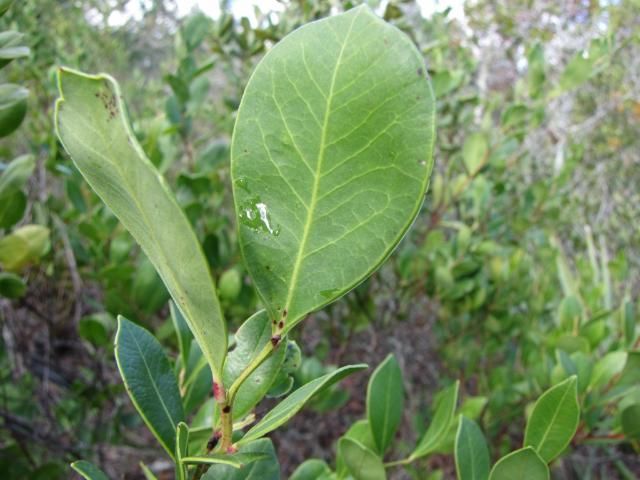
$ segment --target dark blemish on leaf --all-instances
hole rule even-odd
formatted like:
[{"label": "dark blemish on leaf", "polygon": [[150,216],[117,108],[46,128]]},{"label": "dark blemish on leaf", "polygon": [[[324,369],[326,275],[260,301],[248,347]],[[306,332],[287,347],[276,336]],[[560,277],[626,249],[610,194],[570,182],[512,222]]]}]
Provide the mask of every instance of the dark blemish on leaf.
[{"label": "dark blemish on leaf", "polygon": [[227,414],[231,412],[231,407],[228,405],[226,405],[222,410],[223,413]]},{"label": "dark blemish on leaf", "polygon": [[288,313],[287,309],[284,310],[282,315],[283,319],[287,317]]},{"label": "dark blemish on leaf", "polygon": [[271,342],[274,348],[278,346],[280,342],[281,338],[281,335],[278,334],[273,336],[272,335]]},{"label": "dark blemish on leaf", "polygon": [[274,320],[272,321],[273,325],[276,325],[278,323],[276,322],[278,321]]},{"label": "dark blemish on leaf", "polygon": [[417,71],[417,75],[420,76],[424,75],[423,74],[423,69],[421,68],[420,67]]},{"label": "dark blemish on leaf", "polygon": [[281,330],[284,326],[284,322],[282,321],[280,321],[278,325],[278,326]]}]

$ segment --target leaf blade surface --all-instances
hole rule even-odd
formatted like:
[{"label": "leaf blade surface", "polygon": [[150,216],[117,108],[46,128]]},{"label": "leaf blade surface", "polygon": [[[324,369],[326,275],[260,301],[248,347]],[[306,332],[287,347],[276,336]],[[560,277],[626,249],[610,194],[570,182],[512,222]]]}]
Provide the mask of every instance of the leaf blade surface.
[{"label": "leaf blade surface", "polygon": [[284,321],[285,333],[310,312],[328,304],[361,282],[384,261],[409,227],[422,204],[431,170],[434,132],[434,101],[422,58],[407,36],[375,16],[367,7],[357,7],[344,14],[309,24],[288,35],[265,56],[250,80],[240,106],[232,142],[232,177],[241,248],[247,265],[271,318]]}]

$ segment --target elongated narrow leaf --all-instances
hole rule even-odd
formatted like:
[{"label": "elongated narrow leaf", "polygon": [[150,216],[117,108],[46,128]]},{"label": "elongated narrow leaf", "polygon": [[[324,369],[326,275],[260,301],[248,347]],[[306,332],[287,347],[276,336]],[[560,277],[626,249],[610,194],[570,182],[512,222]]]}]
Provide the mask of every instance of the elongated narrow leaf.
[{"label": "elongated narrow leaf", "polygon": [[246,435],[237,444],[243,444],[262,437],[285,423],[298,412],[311,397],[334,384],[348,375],[367,368],[366,364],[356,364],[342,367],[330,373],[316,379],[304,385],[293,392],[272,410],[266,414],[264,418],[256,425],[248,431]]},{"label": "elongated narrow leaf", "polygon": [[148,466],[142,462],[139,463],[140,467],[146,480],[158,480],[154,473],[150,470]]},{"label": "elongated narrow leaf", "polygon": [[87,461],[82,460],[71,463],[71,467],[86,480],[109,480],[107,476],[101,470],[91,463]]},{"label": "elongated narrow leaf", "polygon": [[[230,386],[247,366],[270,341],[272,335],[271,320],[263,309],[246,320],[236,333],[236,346],[229,354],[224,369],[224,384]],[[232,413],[234,419],[239,419],[245,416],[265,395],[276,377],[284,359],[286,351],[286,342],[283,342],[267,360],[251,374],[238,390]]]},{"label": "elongated narrow leaf", "polygon": [[238,453],[234,456],[226,456],[232,458],[245,454],[259,454],[264,456],[257,460],[239,467],[232,465],[217,464],[212,466],[202,478],[206,480],[280,480],[280,466],[271,440],[267,439],[262,439],[240,446]]},{"label": "elongated narrow leaf", "polygon": [[348,470],[355,480],[386,480],[386,472],[382,460],[372,451],[357,441],[350,438],[342,438],[339,442],[339,448],[341,455]]},{"label": "elongated narrow leaf", "polygon": [[489,480],[549,480],[550,476],[549,470],[543,459],[538,455],[532,447],[527,447],[511,453],[503,457],[495,464],[490,473]]},{"label": "elongated narrow leaf", "polygon": [[433,452],[439,445],[441,441],[445,438],[454,417],[457,402],[459,386],[459,382],[457,381],[441,393],[439,402],[436,407],[434,417],[425,434],[414,451],[411,455],[413,459],[421,457]]},{"label": "elongated narrow leaf", "polygon": [[577,396],[577,377],[573,376],[546,391],[536,402],[527,424],[525,432],[524,445],[533,447],[544,460],[548,463],[558,456],[566,447],[575,433],[579,421],[580,411]]},{"label": "elongated narrow leaf", "polygon": [[368,385],[367,398],[367,416],[378,454],[384,454],[394,437],[402,418],[404,403],[404,389],[402,372],[394,356],[390,354],[378,367],[372,375]]},{"label": "elongated narrow leaf", "polygon": [[119,370],[131,400],[148,427],[173,459],[176,451],[176,431],[178,423],[184,420],[184,414],[178,387],[174,373],[160,344],[149,332],[120,316],[118,320],[118,329],[116,334],[115,353]]},{"label": "elongated narrow leaf", "polygon": [[212,465],[216,464],[227,465],[238,469],[257,461],[267,458],[269,455],[262,453],[237,453],[233,455],[223,454],[214,454],[198,456],[191,456],[183,459],[183,463],[188,464],[203,464]]},{"label": "elongated narrow leaf", "polygon": [[85,179],[134,237],[155,267],[175,302],[182,312],[211,367],[215,377],[219,379],[227,348],[227,337],[225,325],[207,263],[191,226],[162,177],[145,155],[132,132],[125,113],[125,108],[117,82],[107,75],[91,76],[61,68],[58,75],[60,96],[56,103],[55,121],[58,137]]},{"label": "elongated narrow leaf", "polygon": [[188,456],[189,436],[189,427],[183,422],[179,422],[176,431],[176,449],[175,454],[176,464],[177,480],[188,480],[188,472],[184,460]]},{"label": "elongated narrow leaf", "polygon": [[455,461],[458,480],[487,480],[490,469],[490,457],[485,438],[477,424],[473,421],[461,416],[457,432],[455,444]]},{"label": "elongated narrow leaf", "polygon": [[11,84],[0,84],[0,138],[8,135],[17,129],[25,118],[27,110],[27,99],[29,92],[27,89],[19,85]]},{"label": "elongated narrow leaf", "polygon": [[305,25],[287,36],[264,57],[249,81],[239,109],[232,142],[232,178],[241,247],[248,269],[272,319],[284,320],[284,333],[310,312],[328,304],[360,283],[384,261],[410,226],[422,203],[432,168],[432,152],[434,137],[434,99],[421,56],[407,36],[380,19],[365,5],[345,13]]}]

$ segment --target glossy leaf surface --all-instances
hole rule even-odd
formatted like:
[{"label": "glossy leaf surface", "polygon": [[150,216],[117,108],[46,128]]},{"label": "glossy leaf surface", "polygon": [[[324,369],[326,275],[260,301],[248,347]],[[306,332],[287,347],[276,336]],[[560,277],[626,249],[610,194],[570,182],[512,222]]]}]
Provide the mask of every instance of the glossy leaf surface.
[{"label": "glossy leaf surface", "polygon": [[404,389],[402,372],[394,356],[389,355],[377,368],[372,375],[368,386],[367,397],[367,416],[378,454],[383,454],[391,444],[402,418],[404,399]]},{"label": "glossy leaf surface", "polygon": [[548,463],[558,456],[566,447],[575,433],[579,422],[580,412],[577,396],[577,377],[573,376],[546,391],[536,402],[527,424],[525,432],[524,445],[533,447],[543,459]]},{"label": "glossy leaf surface", "polygon": [[421,56],[407,36],[380,19],[365,5],[339,15],[305,25],[282,40],[264,57],[249,81],[239,109],[232,142],[232,178],[241,245],[247,266],[271,318],[284,321],[284,333],[309,313],[342,296],[373,272],[387,257],[410,226],[422,204],[431,170],[434,135],[434,99]]},{"label": "glossy leaf surface", "polygon": [[100,197],[119,219],[140,245],[158,272],[176,304],[181,310],[212,369],[216,378],[220,378],[227,347],[226,329],[208,266],[191,225],[170,191],[165,181],[145,155],[132,132],[125,113],[125,108],[117,82],[107,75],[90,76],[61,68],[59,72],[60,97],[56,103],[56,125],[58,136],[80,172]]},{"label": "glossy leaf surface", "polygon": [[176,451],[176,431],[178,423],[184,420],[183,408],[175,376],[167,358],[160,344],[147,330],[122,317],[119,317],[115,348],[116,361],[126,388],[134,405],[148,427],[168,453],[173,459]]},{"label": "glossy leaf surface", "polygon": [[299,411],[312,396],[329,387],[345,377],[356,372],[367,368],[366,364],[356,364],[342,367],[330,373],[316,379],[304,385],[293,392],[273,409],[266,414],[259,423],[249,430],[245,436],[237,444],[243,444],[261,437],[272,431],[285,423]]},{"label": "glossy leaf surface", "polygon": [[477,424],[473,421],[461,416],[457,432],[455,444],[455,461],[458,480],[485,480],[488,478],[490,469],[490,457],[485,438]]}]

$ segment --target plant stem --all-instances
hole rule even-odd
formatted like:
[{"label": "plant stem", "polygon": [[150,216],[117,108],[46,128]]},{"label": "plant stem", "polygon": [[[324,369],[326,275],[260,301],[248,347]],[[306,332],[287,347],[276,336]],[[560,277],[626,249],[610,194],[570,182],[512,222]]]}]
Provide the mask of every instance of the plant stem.
[{"label": "plant stem", "polygon": [[233,383],[227,392],[222,402],[220,402],[221,416],[221,429],[222,433],[220,445],[220,451],[226,453],[232,445],[233,423],[233,415],[232,413],[235,397],[239,389],[244,382],[271,354],[280,343],[280,335],[271,338],[254,359],[250,362]]},{"label": "plant stem", "polygon": [[232,416],[232,412],[231,407],[228,401],[221,410],[221,423],[222,433],[220,446],[220,450],[225,454],[232,444],[233,425]]},{"label": "plant stem", "polygon": [[384,463],[384,467],[387,468],[393,468],[391,467],[406,465],[412,462],[414,459],[410,457],[407,458],[390,462]]}]

